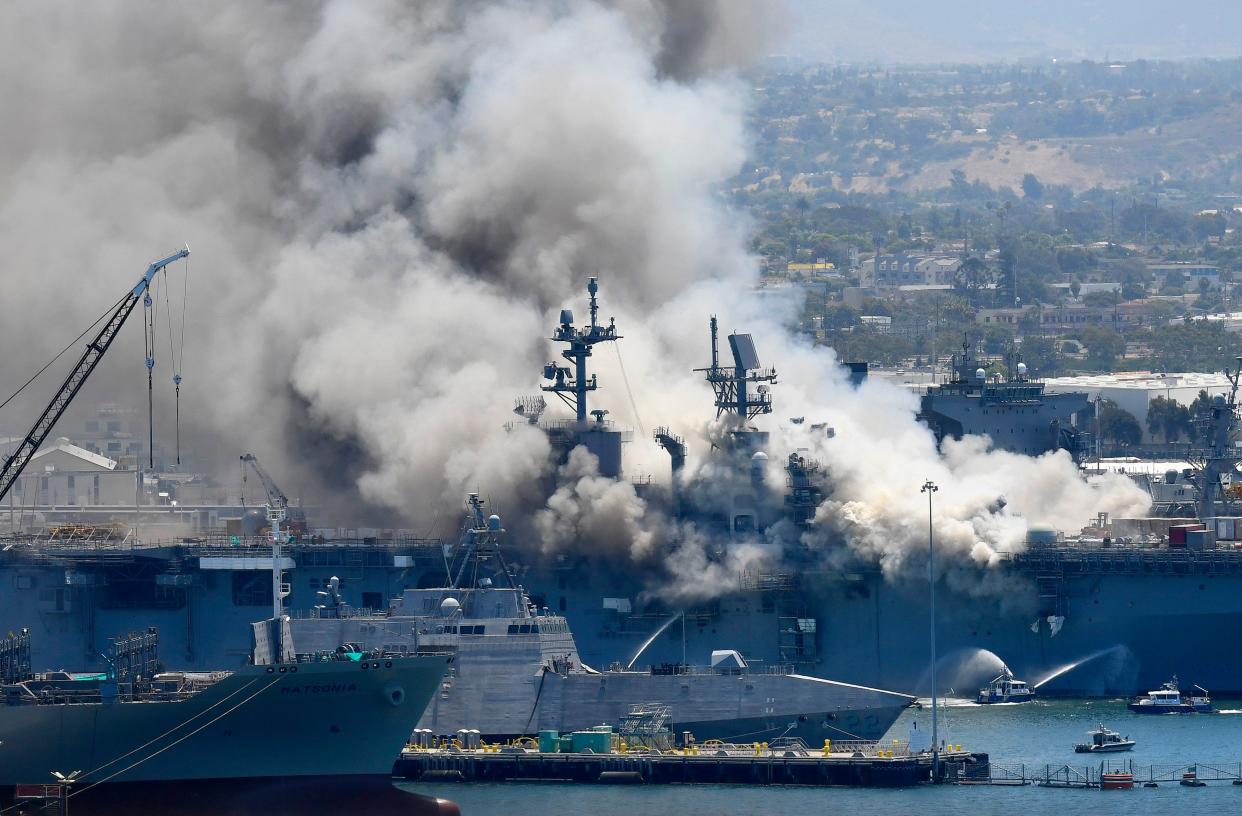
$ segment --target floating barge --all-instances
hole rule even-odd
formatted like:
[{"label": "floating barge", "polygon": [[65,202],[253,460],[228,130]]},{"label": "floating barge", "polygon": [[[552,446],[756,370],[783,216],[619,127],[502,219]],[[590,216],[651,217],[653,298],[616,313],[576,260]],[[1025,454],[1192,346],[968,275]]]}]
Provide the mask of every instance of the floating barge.
[{"label": "floating barge", "polygon": [[[665,752],[549,753],[518,746],[473,749],[416,749],[404,751],[394,768],[394,776],[415,781],[503,782],[512,781],[568,782],[606,784],[728,784],[878,787],[903,787],[932,782],[932,758],[930,753],[911,753],[901,750],[882,750],[869,743],[869,750],[817,751],[746,746],[699,746],[698,750],[677,749]],[[987,776],[988,755],[958,749],[941,752],[939,770],[941,780],[956,779],[968,765],[972,773]]]}]

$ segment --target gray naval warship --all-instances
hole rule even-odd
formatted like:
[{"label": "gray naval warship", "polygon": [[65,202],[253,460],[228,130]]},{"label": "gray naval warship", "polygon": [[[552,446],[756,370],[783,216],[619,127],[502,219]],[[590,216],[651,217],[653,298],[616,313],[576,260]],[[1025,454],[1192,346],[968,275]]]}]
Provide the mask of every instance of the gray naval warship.
[{"label": "gray naval warship", "polygon": [[[926,631],[910,622],[928,619],[925,582],[890,581],[876,564],[855,558],[834,564],[799,548],[797,539],[832,486],[833,475],[799,452],[787,457],[785,485],[748,480],[771,446],[759,423],[772,422],[775,370],[763,368],[747,335],[730,335],[724,356],[712,331],[711,362],[702,372],[716,395],[716,415],[724,425],[717,454],[730,457],[740,477],[722,487],[720,508],[695,508],[674,493],[676,512],[699,516],[721,551],[748,536],[789,530],[779,568],[737,575],[733,588],[713,599],[675,605],[650,592],[650,573],[589,553],[513,555],[532,605],[552,610],[572,627],[579,661],[594,667],[625,663],[641,649],[643,664],[708,664],[713,650],[734,649],[753,665],[792,665],[799,674],[881,688],[926,691],[928,682]],[[942,678],[973,689],[1004,665],[1048,694],[1133,694],[1178,674],[1221,694],[1242,690],[1242,657],[1213,645],[1242,636],[1242,554],[1226,537],[1182,547],[1158,530],[1129,529],[1113,518],[1082,536],[1033,529],[1026,547],[993,567],[1004,591],[984,596],[940,585],[937,612]],[[228,536],[211,526],[193,536],[93,537],[46,533],[17,536],[0,544],[0,583],[0,619],[38,634],[35,653],[42,665],[78,665],[107,649],[105,633],[159,625],[169,666],[192,670],[244,662],[249,644],[237,635],[272,598],[262,539]],[[285,553],[291,614],[309,616],[334,576],[342,599],[355,608],[382,611],[405,590],[451,586],[442,543],[395,530],[311,531],[291,544]],[[597,285],[591,283],[591,321],[578,328],[567,309],[552,336],[570,365],[549,363],[545,393],[564,399],[574,411],[571,419],[545,419],[542,398],[520,399],[517,411],[546,434],[559,461],[580,444],[598,455],[601,474],[623,480],[626,432],[586,401],[600,384],[587,365],[594,345],[620,339],[614,324],[598,323]],[[1237,463],[1237,402],[1231,398],[1214,407],[1212,442],[1198,451],[1198,480],[1224,481]],[[674,428],[660,427],[654,432],[676,471],[685,464],[687,444]],[[1006,412],[1017,424],[1033,418],[1045,432],[1050,424],[1040,412]],[[1200,507],[1208,518],[1219,508],[1215,500]],[[1048,397],[1026,388],[1023,399]]]},{"label": "gray naval warship", "polygon": [[341,643],[393,651],[430,645],[454,648],[458,657],[418,725],[440,736],[474,728],[487,740],[506,739],[548,729],[564,732],[617,723],[635,705],[668,705],[674,732],[690,731],[697,738],[749,743],[793,736],[813,746],[828,740],[879,740],[914,698],[907,695],[796,674],[790,665],[750,666],[736,650],[715,649],[710,666],[698,667],[681,662],[634,671],[638,653],[628,663],[600,671],[582,664],[567,618],[534,606],[526,593],[514,580],[501,552],[502,527],[498,515],[485,516],[482,499],[471,493],[459,546],[452,560],[450,586],[405,590],[383,614],[358,613],[340,598],[339,581],[331,581],[312,617],[293,619],[292,629],[296,642],[325,650]]},{"label": "gray naval warship", "polygon": [[1089,451],[1091,439],[1086,420],[1093,409],[1085,392],[1046,393],[1044,383],[1031,375],[1026,364],[1011,353],[1009,361],[1009,376],[989,378],[974,352],[974,345],[967,336],[963,341],[960,354],[952,356],[950,381],[929,387],[921,396],[918,418],[932,430],[938,442],[967,435],[989,436],[998,448],[1034,456],[1063,448],[1078,460]]}]

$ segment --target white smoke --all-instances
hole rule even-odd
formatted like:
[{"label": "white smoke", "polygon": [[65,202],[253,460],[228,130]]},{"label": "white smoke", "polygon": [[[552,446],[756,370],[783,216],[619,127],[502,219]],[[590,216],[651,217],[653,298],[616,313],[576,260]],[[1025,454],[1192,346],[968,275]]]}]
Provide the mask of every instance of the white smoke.
[{"label": "white smoke", "polygon": [[[909,395],[877,382],[853,392],[831,353],[795,340],[785,326],[799,305],[794,297],[754,298],[746,292],[757,271],[746,250],[748,224],[716,199],[712,185],[736,172],[747,154],[744,83],[734,72],[762,47],[777,10],[755,0],[546,0],[542,2],[324,2],[178,4],[103,2],[63,7],[24,1],[0,7],[0,106],[13,126],[0,130],[0,230],[14,308],[0,330],[10,354],[3,374],[18,382],[118,296],[147,262],[188,241],[194,252],[182,402],[187,442],[222,465],[253,449],[292,494],[310,494],[333,520],[368,522],[383,511],[404,525],[451,531],[460,496],[468,490],[494,496],[511,527],[537,533],[545,553],[577,548],[650,565],[652,590],[676,599],[704,598],[736,586],[742,572],[770,566],[793,536],[788,524],[725,548],[718,528],[670,520],[668,493],[603,479],[585,451],[572,454],[553,490],[548,439],[524,424],[505,432],[511,397],[532,392],[542,364],[555,353],[543,338],[563,305],[580,310],[586,276],[599,275],[603,315],[616,315],[624,340],[592,358],[602,386],[595,403],[636,428],[665,423],[688,438],[691,456],[677,492],[687,501],[718,510],[752,485],[712,455],[711,392],[688,369],[708,364],[706,317],[718,312],[722,331],[753,331],[766,364],[779,367],[778,414],[758,421],[773,433],[767,483],[779,489],[786,455],[801,450],[824,463],[831,485],[806,544],[826,556],[876,559],[895,577],[918,565],[925,536],[922,479],[938,481],[936,533],[948,561],[983,566],[1020,545],[1029,521],[1076,522],[1100,509],[1123,513],[1142,504],[1136,490],[1117,480],[1088,486],[1062,455],[1030,460],[963,443],[938,456]],[[139,332],[131,326],[80,400],[145,398]],[[666,473],[667,458],[643,432],[628,449],[628,476]],[[159,434],[170,430],[167,354],[160,348]],[[822,420],[837,430],[832,440],[810,428]]]}]

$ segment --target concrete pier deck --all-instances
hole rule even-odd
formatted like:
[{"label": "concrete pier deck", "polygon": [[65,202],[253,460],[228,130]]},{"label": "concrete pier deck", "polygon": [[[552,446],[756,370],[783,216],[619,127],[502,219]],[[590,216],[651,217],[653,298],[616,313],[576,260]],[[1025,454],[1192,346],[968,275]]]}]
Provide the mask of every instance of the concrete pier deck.
[{"label": "concrete pier deck", "polygon": [[[911,786],[932,781],[932,758],[930,754],[904,754],[824,753],[784,751],[756,751],[747,753],[726,751],[622,753],[544,753],[534,750],[513,747],[494,750],[427,749],[405,751],[394,767],[394,776],[417,781],[545,781],[614,784],[723,784],[888,787]],[[941,753],[940,780],[957,778],[968,765],[974,775],[986,776],[987,754],[956,750]]]}]

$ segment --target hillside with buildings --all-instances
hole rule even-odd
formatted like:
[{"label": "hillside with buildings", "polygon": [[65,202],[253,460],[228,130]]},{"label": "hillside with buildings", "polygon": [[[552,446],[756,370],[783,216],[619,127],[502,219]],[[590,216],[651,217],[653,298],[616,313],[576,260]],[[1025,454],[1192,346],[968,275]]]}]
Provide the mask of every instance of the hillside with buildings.
[{"label": "hillside with buildings", "polygon": [[751,248],[762,258],[764,287],[798,287],[806,293],[800,330],[849,361],[864,361],[906,383],[926,384],[950,377],[952,355],[966,342],[990,376],[1009,376],[1017,360],[1051,388],[1075,388],[1112,405],[1112,442],[1172,444],[1191,437],[1190,405],[1222,389],[1220,373],[1242,353],[1242,310],[1234,283],[1242,267],[1242,92],[1242,60],[1169,63],[1133,62],[890,68],[771,64],[756,80],[756,158],[725,190],[758,224]]}]

